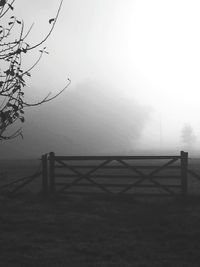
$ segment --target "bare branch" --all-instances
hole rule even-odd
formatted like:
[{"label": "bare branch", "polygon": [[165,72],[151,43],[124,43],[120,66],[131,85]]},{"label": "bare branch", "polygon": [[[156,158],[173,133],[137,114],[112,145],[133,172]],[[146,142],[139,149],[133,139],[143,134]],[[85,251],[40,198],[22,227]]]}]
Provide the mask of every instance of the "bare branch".
[{"label": "bare branch", "polygon": [[62,6],[63,0],[61,0],[59,7],[57,11],[57,13],[53,22],[52,26],[50,30],[43,40],[38,43],[34,45],[27,49],[30,50],[35,49],[35,48],[40,46],[42,44],[48,39],[52,32],[56,24],[57,20],[59,16],[60,11]]},{"label": "bare branch", "polygon": [[[10,6],[8,6],[8,8],[3,12],[4,7],[3,9],[2,7],[2,12],[0,14],[0,18],[1,18],[10,10]],[[11,7],[15,1],[16,0],[14,0],[10,3]],[[6,1],[5,0],[5,2],[6,2]]]},{"label": "bare branch", "polygon": [[[30,51],[42,45],[50,36],[56,24],[62,6],[63,0],[60,0],[60,3],[54,19],[50,19],[51,28],[45,37],[35,45],[31,46],[25,41],[28,35],[30,34],[34,24],[32,25],[24,35],[24,20],[19,20],[13,15],[8,20],[7,26],[4,27],[0,25],[0,58],[1,62],[0,75],[0,95],[1,99],[0,112],[0,140],[9,140],[21,136],[22,138],[22,128],[20,128],[11,134],[6,134],[9,127],[17,122],[24,123],[24,108],[38,106],[53,100],[63,93],[71,83],[70,78],[64,88],[55,94],[48,93],[47,96],[35,103],[28,103],[25,99],[24,94],[25,96],[26,77],[31,75],[30,73],[37,65],[40,61],[44,53],[47,53],[44,47],[41,51],[41,53],[32,65],[24,70],[23,61],[25,55]],[[14,9],[13,5],[16,0],[5,1],[7,0],[0,0],[0,19],[9,11]],[[5,6],[8,5],[8,8]]]},{"label": "bare branch", "polygon": [[60,95],[68,88],[71,83],[71,81],[68,77],[68,82],[66,86],[56,94],[54,96],[50,97],[49,97],[51,94],[51,92],[49,93],[48,94],[44,99],[36,103],[30,103],[24,102],[24,107],[31,107],[40,105],[48,102],[51,101],[56,98]]}]

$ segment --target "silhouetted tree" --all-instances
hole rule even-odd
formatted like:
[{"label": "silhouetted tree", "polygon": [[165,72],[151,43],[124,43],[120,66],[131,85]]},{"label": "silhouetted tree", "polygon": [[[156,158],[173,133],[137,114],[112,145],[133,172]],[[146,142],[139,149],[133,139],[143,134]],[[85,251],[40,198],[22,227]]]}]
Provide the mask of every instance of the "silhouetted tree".
[{"label": "silhouetted tree", "polygon": [[185,145],[190,146],[194,144],[196,140],[196,137],[194,133],[193,129],[190,124],[185,124],[183,127],[182,131],[181,136],[182,141]]},{"label": "silhouetted tree", "polygon": [[[52,100],[62,93],[70,83],[69,78],[66,86],[56,94],[52,96],[50,92],[45,98],[35,103],[28,103],[25,99],[25,94],[26,78],[31,76],[32,69],[36,67],[38,63],[41,59],[43,54],[48,52],[46,51],[46,47],[41,47],[51,34],[54,28],[60,12],[63,0],[61,0],[58,9],[54,18],[49,19],[50,28],[49,30],[43,39],[34,44],[27,43],[27,37],[31,32],[33,24],[26,33],[24,27],[24,21],[16,18],[14,14],[15,0],[0,0],[0,59],[1,63],[0,68],[0,140],[5,140],[14,138],[20,135],[22,136],[22,129],[20,128],[10,134],[6,131],[11,125],[18,121],[23,124],[24,120],[24,108],[28,107],[37,106]],[[26,70],[22,64],[24,57],[28,57],[29,51],[40,48],[38,57],[33,65]]]}]

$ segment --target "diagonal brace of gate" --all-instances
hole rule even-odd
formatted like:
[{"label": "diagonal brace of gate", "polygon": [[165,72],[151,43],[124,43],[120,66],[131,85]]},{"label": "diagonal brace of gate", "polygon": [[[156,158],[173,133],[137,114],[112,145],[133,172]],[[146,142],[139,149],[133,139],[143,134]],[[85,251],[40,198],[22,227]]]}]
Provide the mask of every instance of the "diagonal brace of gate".
[{"label": "diagonal brace of gate", "polygon": [[68,188],[78,183],[80,180],[85,179],[89,181],[89,182],[93,184],[97,187],[101,188],[102,190],[107,192],[108,193],[113,193],[104,186],[96,182],[90,178],[94,172],[111,162],[113,160],[107,160],[97,166],[91,170],[84,174],[83,174],[75,169],[75,168],[71,166],[66,163],[61,162],[63,161],[57,160],[56,161],[58,162],[69,169],[73,172],[79,176],[79,178],[78,178],[69,184],[65,185],[59,192],[63,192]]},{"label": "diagonal brace of gate", "polygon": [[129,185],[119,192],[118,194],[121,194],[126,192],[135,186],[136,186],[146,180],[150,180],[153,183],[160,187],[164,190],[171,194],[174,194],[174,192],[166,186],[161,184],[153,179],[152,176],[153,176],[160,171],[173,163],[179,159],[177,158],[173,158],[173,159],[161,166],[157,168],[151,172],[147,175],[140,171],[135,167],[130,165],[122,160],[116,160],[125,166],[127,168],[139,174],[141,177],[139,180]]}]

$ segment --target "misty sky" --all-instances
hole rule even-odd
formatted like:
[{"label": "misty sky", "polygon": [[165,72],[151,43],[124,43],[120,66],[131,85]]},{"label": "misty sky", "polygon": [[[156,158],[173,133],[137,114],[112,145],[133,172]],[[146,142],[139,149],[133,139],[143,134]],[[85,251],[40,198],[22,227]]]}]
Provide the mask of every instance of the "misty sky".
[{"label": "misty sky", "polygon": [[[65,93],[53,102],[37,109],[27,110],[24,128],[24,140],[14,140],[9,144],[3,145],[16,153],[29,154],[22,151],[28,149],[30,154],[39,155],[52,149],[60,153],[107,153],[151,149],[160,149],[173,148],[179,150],[183,148],[181,137],[181,132],[185,124],[189,124],[194,131],[196,146],[200,144],[200,107],[199,102],[200,92],[200,36],[199,32],[200,20],[200,2],[196,0],[170,0],[166,1],[156,0],[65,0],[55,30],[45,45],[50,54],[45,56],[33,72],[30,81],[27,81],[27,96],[29,100],[35,100],[46,95],[49,91],[58,92],[65,84],[68,77],[73,81]],[[60,1],[32,1],[19,0],[15,3],[17,16],[24,19],[27,28],[34,22],[34,27],[29,39],[30,43],[34,43],[44,36],[49,27],[48,19],[53,17]],[[29,55],[24,61],[25,66],[29,66],[37,56],[37,52]]]}]

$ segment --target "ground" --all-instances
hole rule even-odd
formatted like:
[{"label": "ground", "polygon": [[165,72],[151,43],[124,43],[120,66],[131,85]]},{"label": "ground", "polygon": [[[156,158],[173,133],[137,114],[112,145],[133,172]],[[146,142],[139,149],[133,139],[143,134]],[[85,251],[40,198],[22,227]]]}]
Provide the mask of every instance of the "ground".
[{"label": "ground", "polygon": [[45,199],[39,195],[25,192],[13,197],[1,197],[0,206],[0,266],[31,266],[65,266],[76,267],[83,266],[90,267],[125,266],[149,267],[164,266],[168,267],[181,266],[200,266],[200,199],[191,197],[186,203],[177,198],[149,199],[135,199],[131,197],[122,198],[112,197],[77,197],[70,197],[50,199]]}]

